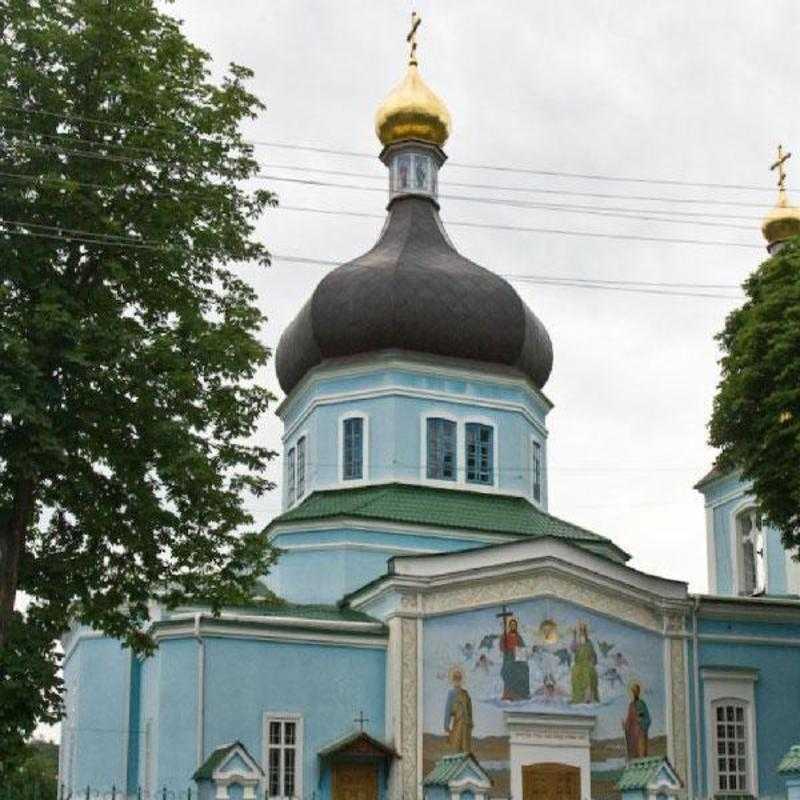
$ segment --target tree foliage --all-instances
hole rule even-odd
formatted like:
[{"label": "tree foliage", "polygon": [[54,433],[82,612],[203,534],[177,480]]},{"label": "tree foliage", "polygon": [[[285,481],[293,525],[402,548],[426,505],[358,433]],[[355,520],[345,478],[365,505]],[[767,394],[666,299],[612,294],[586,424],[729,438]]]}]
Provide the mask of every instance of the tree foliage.
[{"label": "tree foliage", "polygon": [[[270,354],[257,338],[264,320],[251,287],[229,267],[234,261],[267,267],[270,255],[253,236],[256,219],[274,201],[271,193],[241,188],[258,171],[251,147],[242,138],[239,125],[263,108],[245,86],[252,73],[234,64],[217,84],[210,79],[208,55],[187,41],[177,21],[157,9],[154,0],[0,0],[0,551],[0,736],[30,732],[32,720],[57,713],[56,657],[49,644],[73,616],[143,651],[153,644],[142,630],[152,596],[170,605],[198,596],[214,608],[246,598],[254,578],[265,572],[273,555],[262,535],[250,531],[245,498],[272,488],[262,472],[272,453],[249,439],[272,397],[253,379]],[[18,590],[34,598],[24,617],[12,610]],[[11,702],[22,685],[28,699]]]},{"label": "tree foliage", "polygon": [[715,400],[710,428],[712,445],[721,448],[720,465],[727,469],[740,469],[744,480],[752,480],[754,492],[768,521],[780,530],[786,548],[795,551],[800,543],[800,239],[796,238],[758,268],[744,285],[748,300],[728,316],[724,330],[717,337],[723,350],[722,377]]}]

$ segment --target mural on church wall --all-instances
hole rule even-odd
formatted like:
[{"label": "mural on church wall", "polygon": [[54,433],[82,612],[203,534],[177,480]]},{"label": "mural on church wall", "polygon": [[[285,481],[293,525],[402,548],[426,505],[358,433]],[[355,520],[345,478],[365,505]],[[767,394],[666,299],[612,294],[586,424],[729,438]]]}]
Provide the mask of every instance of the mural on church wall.
[{"label": "mural on church wall", "polygon": [[424,717],[423,754],[426,772],[444,754],[470,750],[494,780],[494,797],[509,797],[509,744],[504,711],[585,714],[596,717],[591,749],[593,798],[618,797],[615,784],[627,758],[666,754],[665,689],[662,638],[658,635],[559,600],[541,598],[425,620],[423,679]]}]

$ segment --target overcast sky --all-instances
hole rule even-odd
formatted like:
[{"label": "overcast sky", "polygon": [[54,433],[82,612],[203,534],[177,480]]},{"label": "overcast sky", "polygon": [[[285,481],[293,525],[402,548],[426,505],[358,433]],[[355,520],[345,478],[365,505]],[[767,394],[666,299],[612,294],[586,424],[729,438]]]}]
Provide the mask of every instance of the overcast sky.
[{"label": "overcast sky", "polygon": [[[664,209],[701,213],[693,221],[733,227],[655,221],[442,200],[443,220],[743,244],[682,244],[449,226],[449,233],[462,254],[498,272],[614,280],[738,285],[764,256],[759,220],[774,201],[773,176],[767,171],[778,142],[800,145],[800,119],[794,112],[799,8],[796,1],[673,0],[659,3],[558,0],[486,3],[469,0],[420,0],[419,66],[425,79],[448,104],[454,123],[441,180],[443,193],[650,211]],[[555,406],[550,416],[550,511],[605,535],[633,554],[635,568],[689,581],[692,591],[707,590],[703,503],[691,486],[713,462],[705,431],[719,371],[714,336],[737,301],[515,283],[516,288],[547,327],[554,342],[554,370],[545,390]],[[374,155],[373,160],[265,146],[256,149],[266,174],[385,188],[372,121],[377,105],[404,73],[410,4],[406,1],[180,0],[168,8],[184,22],[188,37],[211,53],[217,71],[233,60],[256,71],[252,87],[268,109],[246,132],[255,140],[317,146]],[[377,237],[382,220],[275,209],[265,214],[257,233],[275,253],[344,262],[368,249]],[[256,286],[269,323],[264,335],[271,346],[329,268],[276,261],[267,274],[243,265],[242,271]],[[386,198],[381,192],[269,182],[284,205],[383,214]],[[455,164],[479,164],[631,178],[748,185],[762,189],[736,190],[641,182],[591,180],[466,168]],[[629,196],[605,199],[447,187],[447,181]],[[281,427],[271,414],[259,433],[260,441],[277,448]],[[277,491],[253,506],[259,523],[278,512]],[[378,179],[323,176],[289,167],[365,172]],[[708,206],[636,199],[630,196],[708,200]],[[272,368],[263,377],[280,396]],[[739,295],[735,288],[708,292]]]}]

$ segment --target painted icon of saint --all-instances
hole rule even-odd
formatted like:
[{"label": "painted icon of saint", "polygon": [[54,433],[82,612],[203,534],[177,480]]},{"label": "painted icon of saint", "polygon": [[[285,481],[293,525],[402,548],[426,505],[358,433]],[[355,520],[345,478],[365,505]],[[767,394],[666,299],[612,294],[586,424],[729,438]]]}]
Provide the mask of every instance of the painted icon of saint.
[{"label": "painted icon of saint", "polygon": [[598,659],[594,645],[589,637],[588,628],[586,622],[580,622],[578,628],[578,632],[573,642],[574,658],[571,670],[571,704],[578,704],[596,703],[600,701],[598,683],[598,676],[596,667]]},{"label": "painted icon of saint", "polygon": [[450,670],[450,680],[452,687],[448,694],[445,708],[444,723],[444,729],[447,735],[450,750],[454,753],[472,753],[472,737],[473,721],[472,702],[469,694],[463,687],[464,674],[460,668],[455,667]]},{"label": "painted icon of saint", "polygon": [[512,616],[509,620],[504,619],[504,632],[500,639],[500,649],[503,655],[503,662],[501,670],[501,675],[503,682],[503,700],[515,700],[530,699],[530,684],[529,667],[527,662],[518,660],[518,650],[525,647],[525,643],[518,631],[518,620]]},{"label": "painted icon of saint", "polygon": [[633,683],[630,690],[632,699],[629,705],[626,718],[621,722],[625,735],[628,759],[642,758],[648,756],[648,733],[651,722],[649,710],[645,701],[641,699],[641,687],[639,683]]}]

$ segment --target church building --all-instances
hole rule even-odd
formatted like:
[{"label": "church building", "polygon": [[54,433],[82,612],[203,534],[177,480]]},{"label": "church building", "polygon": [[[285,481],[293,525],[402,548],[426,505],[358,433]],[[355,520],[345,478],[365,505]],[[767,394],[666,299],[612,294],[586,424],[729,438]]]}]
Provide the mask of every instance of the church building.
[{"label": "church building", "polygon": [[[285,396],[277,411],[283,425],[282,511],[266,528],[281,555],[265,582],[281,602],[260,598],[215,616],[201,606],[152,609],[150,626],[159,649],[143,660],[99,632],[77,626],[63,638],[66,717],[62,724],[60,776],[64,797],[115,787],[118,794],[244,800],[489,800],[577,800],[628,797],[783,797],[786,786],[778,768],[800,736],[800,566],[785,553],[777,533],[762,524],[756,500],[738,477],[713,470],[696,485],[705,500],[710,595],[690,595],[686,583],[640,572],[629,565],[631,556],[608,538],[549,514],[548,417],[553,404],[544,392],[554,359],[547,328],[507,281],[456,251],[439,216],[438,181],[452,122],[445,104],[421,79],[413,34],[407,74],[377,110],[376,128],[389,181],[386,222],[378,239],[364,254],[326,274],[283,334],[276,352],[277,375]],[[764,225],[772,249],[800,231],[800,217],[783,195]]]}]

